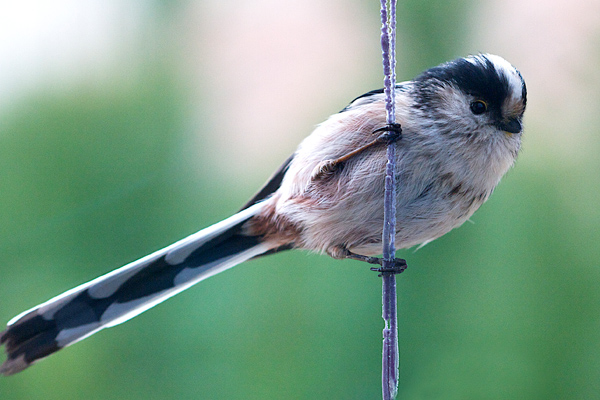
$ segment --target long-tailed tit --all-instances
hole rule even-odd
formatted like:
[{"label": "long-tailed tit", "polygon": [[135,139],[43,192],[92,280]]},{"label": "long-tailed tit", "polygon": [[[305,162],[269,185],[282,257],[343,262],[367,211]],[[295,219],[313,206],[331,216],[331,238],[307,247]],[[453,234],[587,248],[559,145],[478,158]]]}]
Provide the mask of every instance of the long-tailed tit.
[{"label": "long-tailed tit", "polygon": [[[384,172],[386,161],[386,139],[392,135],[388,131],[382,89],[361,96],[317,127],[253,198],[237,213],[170,246],[68,291],[13,318],[0,336],[9,357],[0,368],[0,373],[7,375],[21,371],[37,361],[102,329],[122,323],[202,280],[252,258],[286,249],[299,248],[327,254],[335,258],[372,259],[382,251]],[[519,72],[504,59],[494,55],[478,55],[458,59],[427,70],[412,81],[396,84],[397,121],[401,126],[401,136],[397,142],[397,205],[396,246],[406,248],[434,240],[466,221],[489,197],[501,178],[514,163],[521,144],[522,119],[526,104],[526,86]]]}]

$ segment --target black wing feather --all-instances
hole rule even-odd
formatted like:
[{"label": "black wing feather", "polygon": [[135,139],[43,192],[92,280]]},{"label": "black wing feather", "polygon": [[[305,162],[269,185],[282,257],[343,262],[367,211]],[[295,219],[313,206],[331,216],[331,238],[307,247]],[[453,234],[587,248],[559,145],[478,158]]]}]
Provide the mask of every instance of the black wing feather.
[{"label": "black wing feather", "polygon": [[275,172],[267,181],[255,195],[246,203],[244,205],[240,210],[241,211],[266,198],[272,194],[278,189],[289,166],[295,154],[292,154]]}]

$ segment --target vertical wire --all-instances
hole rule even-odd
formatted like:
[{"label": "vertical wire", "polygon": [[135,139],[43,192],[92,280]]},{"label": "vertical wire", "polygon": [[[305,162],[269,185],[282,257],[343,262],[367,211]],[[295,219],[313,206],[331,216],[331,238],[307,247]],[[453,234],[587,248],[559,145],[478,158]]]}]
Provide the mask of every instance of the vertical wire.
[{"label": "vertical wire", "polygon": [[[382,291],[383,311],[382,316],[384,320],[382,362],[382,394],[384,400],[390,400],[396,397],[398,388],[399,372],[399,360],[397,318],[396,281],[394,273],[384,271],[393,269],[395,253],[396,199],[395,178],[396,160],[395,143],[391,142],[387,148],[387,159],[385,181],[384,206],[384,221],[382,241],[383,245],[382,282]],[[382,23],[381,34],[382,53],[384,76],[384,91],[386,99],[386,120],[388,125],[395,124],[395,86],[396,76],[395,72],[396,6],[396,0],[390,0],[389,15],[387,0],[381,0],[381,19]]]}]

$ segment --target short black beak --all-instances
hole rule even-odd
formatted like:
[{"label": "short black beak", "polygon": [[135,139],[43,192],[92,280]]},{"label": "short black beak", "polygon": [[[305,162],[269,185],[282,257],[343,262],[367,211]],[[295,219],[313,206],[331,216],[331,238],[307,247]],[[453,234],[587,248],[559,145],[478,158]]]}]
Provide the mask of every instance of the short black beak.
[{"label": "short black beak", "polygon": [[522,128],[522,125],[519,119],[515,118],[513,118],[508,120],[502,121],[498,124],[498,127],[503,131],[515,134],[521,132]]}]

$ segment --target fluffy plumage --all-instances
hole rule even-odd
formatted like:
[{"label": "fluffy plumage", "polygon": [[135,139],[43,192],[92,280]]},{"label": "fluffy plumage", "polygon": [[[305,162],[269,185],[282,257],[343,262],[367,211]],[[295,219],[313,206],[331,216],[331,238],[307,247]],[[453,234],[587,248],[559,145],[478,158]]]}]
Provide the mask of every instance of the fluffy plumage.
[{"label": "fluffy plumage", "polygon": [[[386,160],[385,147],[377,142],[377,130],[386,124],[383,92],[378,89],[357,98],[348,106],[321,124],[300,145],[297,150],[239,213],[170,246],[56,297],[13,318],[0,336],[9,357],[0,368],[0,373],[7,375],[21,371],[33,363],[104,328],[122,323],[200,281],[251,258],[290,248],[299,248],[326,253],[335,258],[347,257],[349,252],[372,256],[381,253],[383,214],[383,179]],[[402,137],[397,143],[397,206],[396,246],[404,248],[431,241],[463,223],[486,201],[503,175],[513,164],[519,151],[522,119],[526,104],[526,88],[520,73],[501,57],[490,55],[478,55],[452,61],[426,71],[414,80],[397,85],[396,99],[397,121],[402,125]]]}]

